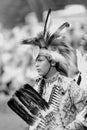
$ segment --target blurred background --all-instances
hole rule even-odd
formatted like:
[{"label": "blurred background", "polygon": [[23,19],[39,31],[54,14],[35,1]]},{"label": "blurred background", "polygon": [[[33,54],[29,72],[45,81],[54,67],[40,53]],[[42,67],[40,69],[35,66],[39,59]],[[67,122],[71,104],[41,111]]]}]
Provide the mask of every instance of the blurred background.
[{"label": "blurred background", "polygon": [[64,36],[69,44],[75,49],[80,49],[83,54],[86,54],[87,50],[87,0],[0,0],[0,130],[28,130],[27,124],[23,121],[13,112],[8,108],[7,103],[8,99],[9,99],[16,89],[20,88],[24,83],[28,83],[34,86],[35,80],[38,76],[38,75],[35,68],[34,63],[32,56],[33,49],[31,47],[27,46],[21,46],[21,41],[27,38],[35,37],[39,32],[43,31],[44,22],[45,20],[48,9],[50,8],[52,9],[51,20],[51,25],[50,32],[55,30],[62,24],[66,21],[70,23],[70,27],[64,34]]}]

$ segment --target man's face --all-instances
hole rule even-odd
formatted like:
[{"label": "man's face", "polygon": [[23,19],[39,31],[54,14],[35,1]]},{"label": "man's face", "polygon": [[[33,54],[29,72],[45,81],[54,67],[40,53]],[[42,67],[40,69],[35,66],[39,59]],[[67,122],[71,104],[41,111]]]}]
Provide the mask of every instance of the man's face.
[{"label": "man's face", "polygon": [[39,55],[36,61],[36,68],[40,76],[46,76],[46,75],[48,72],[50,68],[50,63],[45,56],[40,55],[40,57]]}]

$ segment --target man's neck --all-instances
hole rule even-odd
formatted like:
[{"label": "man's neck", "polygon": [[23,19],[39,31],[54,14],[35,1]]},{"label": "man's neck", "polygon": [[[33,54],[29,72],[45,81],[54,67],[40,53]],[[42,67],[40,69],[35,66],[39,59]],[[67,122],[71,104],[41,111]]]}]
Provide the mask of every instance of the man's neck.
[{"label": "man's neck", "polygon": [[45,77],[47,79],[48,79],[54,75],[58,72],[55,67],[51,67],[50,71],[49,72]]}]

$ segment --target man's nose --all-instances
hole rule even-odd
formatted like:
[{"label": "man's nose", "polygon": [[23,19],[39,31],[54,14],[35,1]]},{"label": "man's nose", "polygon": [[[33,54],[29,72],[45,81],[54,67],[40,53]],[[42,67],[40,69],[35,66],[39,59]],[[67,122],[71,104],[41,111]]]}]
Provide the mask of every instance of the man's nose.
[{"label": "man's nose", "polygon": [[38,61],[37,63],[36,61],[35,65],[38,69],[39,66]]}]

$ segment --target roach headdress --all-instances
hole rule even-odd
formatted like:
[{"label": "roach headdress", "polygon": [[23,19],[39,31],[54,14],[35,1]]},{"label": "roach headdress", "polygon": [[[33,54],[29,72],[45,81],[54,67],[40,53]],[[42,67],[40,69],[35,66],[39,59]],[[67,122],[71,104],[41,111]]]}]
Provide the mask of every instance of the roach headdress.
[{"label": "roach headdress", "polygon": [[34,48],[35,53],[34,55],[34,59],[36,59],[39,55],[43,55],[47,57],[49,60],[53,60],[55,62],[61,63],[62,66],[70,66],[71,62],[72,49],[70,45],[69,44],[64,42],[64,40],[61,35],[62,34],[60,34],[62,30],[67,28],[69,27],[69,23],[67,22],[63,23],[60,27],[58,27],[56,31],[52,34],[49,32],[50,22],[51,9],[49,9],[45,22],[44,28],[42,33],[40,33],[37,37],[30,39],[25,40],[21,43],[34,46],[34,47],[39,49],[36,49],[39,51],[35,51],[35,50]]}]

